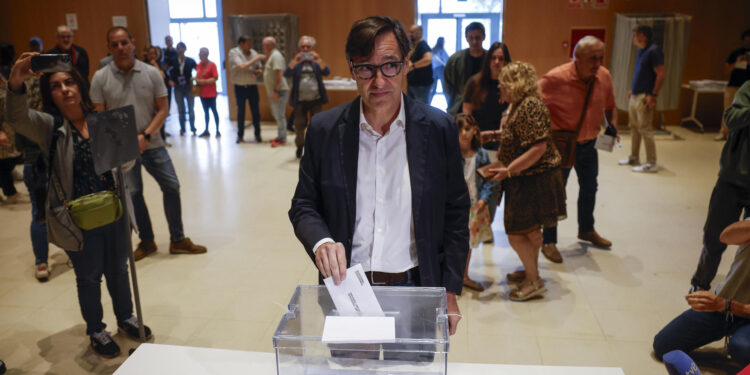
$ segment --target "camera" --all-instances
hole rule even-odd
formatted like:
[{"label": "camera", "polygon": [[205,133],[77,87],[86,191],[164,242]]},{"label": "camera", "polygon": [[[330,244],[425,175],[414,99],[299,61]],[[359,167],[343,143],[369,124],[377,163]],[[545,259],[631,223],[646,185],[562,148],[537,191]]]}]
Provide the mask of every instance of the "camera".
[{"label": "camera", "polygon": [[67,72],[72,70],[72,60],[70,55],[64,54],[43,54],[31,57],[31,69],[36,73]]},{"label": "camera", "polygon": [[312,53],[308,52],[303,52],[300,57],[302,60],[311,61],[314,59]]}]

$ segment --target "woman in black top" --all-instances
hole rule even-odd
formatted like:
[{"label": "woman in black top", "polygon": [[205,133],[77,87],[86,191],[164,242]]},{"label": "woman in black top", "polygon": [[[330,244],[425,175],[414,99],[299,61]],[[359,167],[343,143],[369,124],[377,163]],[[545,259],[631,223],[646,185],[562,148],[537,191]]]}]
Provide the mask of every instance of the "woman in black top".
[{"label": "woman in black top", "polygon": [[194,59],[185,56],[186,46],[184,42],[179,42],[176,48],[178,56],[175,64],[169,72],[169,86],[174,87],[175,97],[178,107],[178,113],[180,128],[180,136],[184,135],[185,131],[185,103],[186,101],[189,115],[190,128],[194,136],[196,134],[194,106],[194,98],[191,92],[192,83],[192,73],[197,64]]},{"label": "woman in black top", "polygon": [[[111,357],[118,355],[121,350],[105,329],[101,299],[101,277],[105,275],[107,288],[111,297],[118,328],[137,340],[139,333],[138,319],[134,318],[127,267],[128,249],[126,239],[130,232],[122,218],[112,223],[90,230],[79,229],[64,213],[66,202],[93,193],[106,190],[117,190],[117,185],[121,185],[109,170],[99,176],[95,173],[86,115],[95,109],[88,95],[87,83],[77,71],[49,73],[41,77],[40,86],[44,112],[28,109],[24,81],[37,74],[31,71],[31,57],[38,53],[24,53],[14,66],[11,72],[7,92],[7,120],[17,131],[38,144],[43,155],[50,161],[51,180],[57,183],[48,189],[45,205],[49,241],[64,249],[72,262],[76,277],[79,305],[93,349],[100,355]],[[146,337],[151,335],[150,329],[144,326]]]},{"label": "woman in black top", "polygon": [[[470,77],[466,85],[464,93],[463,113],[470,114],[475,118],[481,131],[494,130],[499,129],[503,115],[510,104],[501,101],[501,94],[498,88],[498,77],[502,68],[512,60],[507,45],[500,42],[495,42],[491,46],[483,62],[480,72]],[[490,199],[487,203],[491,218],[494,219],[496,208],[499,203],[499,190],[497,186],[493,189]],[[491,161],[496,161],[499,143],[495,141],[483,143],[482,147],[488,151]]]}]

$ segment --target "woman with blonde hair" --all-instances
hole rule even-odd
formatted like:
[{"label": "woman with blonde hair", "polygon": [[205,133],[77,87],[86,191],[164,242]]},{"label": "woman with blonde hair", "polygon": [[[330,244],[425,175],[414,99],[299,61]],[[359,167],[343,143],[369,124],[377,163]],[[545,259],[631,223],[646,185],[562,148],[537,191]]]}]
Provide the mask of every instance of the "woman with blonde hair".
[{"label": "woman with blonde hair", "polygon": [[512,62],[502,69],[499,76],[499,87],[504,101],[510,103],[509,117],[500,130],[483,132],[485,140],[496,140],[500,143],[498,168],[489,168],[493,180],[503,181],[502,189],[506,197],[504,223],[510,244],[517,253],[525,269],[507,276],[510,283],[521,283],[510,294],[510,300],[523,301],[544,295],[546,288],[538,272],[538,257],[542,242],[542,228],[557,225],[557,221],[566,217],[565,194],[560,162],[561,158],[550,138],[550,115],[541,98],[537,75],[533,66],[523,62]]}]

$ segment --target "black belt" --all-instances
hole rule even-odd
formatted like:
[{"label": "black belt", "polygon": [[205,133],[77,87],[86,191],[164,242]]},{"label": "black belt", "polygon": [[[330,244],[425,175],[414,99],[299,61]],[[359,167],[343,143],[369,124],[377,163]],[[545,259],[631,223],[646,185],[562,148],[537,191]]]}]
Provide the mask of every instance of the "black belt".
[{"label": "black belt", "polygon": [[369,281],[370,281],[371,285],[390,285],[413,282],[417,285],[419,284],[419,271],[418,266],[400,273],[390,273],[375,271],[367,271],[365,272]]}]

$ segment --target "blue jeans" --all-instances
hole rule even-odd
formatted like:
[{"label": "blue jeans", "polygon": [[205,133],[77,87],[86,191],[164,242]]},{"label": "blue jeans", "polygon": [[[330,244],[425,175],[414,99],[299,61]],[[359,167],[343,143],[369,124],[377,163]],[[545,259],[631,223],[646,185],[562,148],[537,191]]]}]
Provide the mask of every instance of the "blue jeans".
[{"label": "blue jeans", "polygon": [[706,222],[704,226],[703,245],[697,268],[691,280],[691,285],[695,285],[705,290],[710,290],[710,285],[715,276],[720,263],[722,255],[727,246],[719,240],[721,232],[729,225],[739,220],[744,209],[744,217],[750,216],[750,190],[734,184],[718,179],[711,195]]},{"label": "blue jeans", "polygon": [[146,150],[136,162],[133,168],[126,172],[125,181],[132,198],[139,235],[141,241],[154,241],[154,235],[150,218],[144,198],[141,171],[141,164],[145,167],[147,171],[158,183],[163,193],[163,203],[170,233],[170,241],[175,242],[185,239],[181,217],[181,203],[178,179],[170,157],[165,147],[160,147],[155,149]]},{"label": "blue jeans", "polygon": [[418,101],[429,105],[428,101],[430,96],[431,89],[431,85],[418,86],[414,85],[409,85],[407,88],[407,95],[412,98]]},{"label": "blue jeans", "polygon": [[190,85],[185,85],[183,86],[175,86],[174,89],[175,97],[178,107],[178,115],[181,133],[185,131],[185,103],[186,101],[189,114],[190,131],[196,132],[195,123],[194,102],[194,98],[190,90],[191,89]]},{"label": "blue jeans", "polygon": [[720,340],[730,333],[731,335],[728,346],[728,352],[733,359],[744,366],[750,364],[750,320],[735,316],[733,322],[727,322],[723,312],[699,312],[689,309],[678,316],[665,326],[654,338],[653,347],[657,358],[661,359],[663,355],[673,350],[681,350],[688,353],[709,343]]},{"label": "blue jeans", "polygon": [[125,245],[129,234],[125,227],[125,221],[121,217],[120,221],[89,231],[83,231],[83,251],[66,251],[73,264],[76,277],[79,303],[82,315],[87,325],[86,331],[87,336],[100,331],[107,326],[103,321],[103,311],[101,301],[101,279],[103,274],[106,279],[106,284],[113,304],[113,308],[117,321],[121,322],[131,317],[133,311],[127,265],[128,249]]},{"label": "blue jeans", "polygon": [[47,228],[45,223],[37,221],[39,207],[37,206],[35,192],[38,187],[34,185],[34,180],[32,176],[33,172],[33,165],[28,163],[24,165],[23,174],[25,184],[29,193],[32,207],[32,218],[30,226],[30,232],[33,252],[35,256],[35,264],[47,263],[49,250],[47,235]]},{"label": "blue jeans", "polygon": [[277,138],[282,141],[286,141],[286,107],[288,96],[288,90],[279,92],[279,100],[274,102],[269,96],[269,103],[272,114],[277,123],[278,130],[278,134]]},{"label": "blue jeans", "polygon": [[428,103],[431,103],[432,99],[436,93],[438,80],[441,80],[443,90],[445,90],[444,71],[444,65],[437,68],[433,66],[433,84],[432,84]]},{"label": "blue jeans", "polygon": [[205,128],[204,132],[208,132],[209,126],[209,110],[213,111],[213,115],[215,122],[217,135],[219,132],[219,118],[216,106],[216,97],[205,98],[201,97],[200,100],[203,108],[204,114],[205,124]]},{"label": "blue jeans", "polygon": [[[578,229],[579,233],[586,233],[594,231],[594,211],[598,184],[597,180],[598,174],[598,153],[594,146],[596,141],[591,141],[577,145],[576,150],[574,167],[578,178],[579,188],[579,194],[577,203],[578,211]],[[543,243],[557,243],[557,227],[543,228]],[[564,183],[566,186],[572,168],[562,168],[563,173]]]}]

